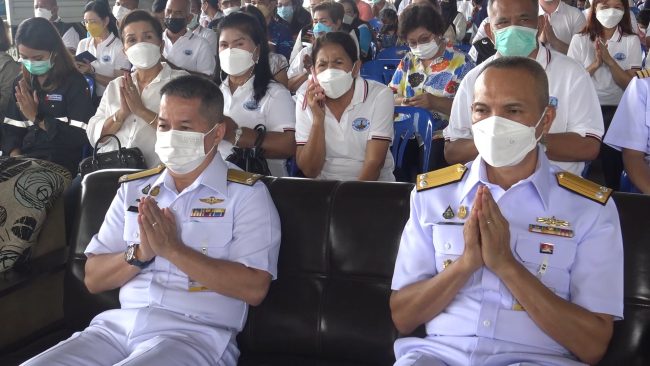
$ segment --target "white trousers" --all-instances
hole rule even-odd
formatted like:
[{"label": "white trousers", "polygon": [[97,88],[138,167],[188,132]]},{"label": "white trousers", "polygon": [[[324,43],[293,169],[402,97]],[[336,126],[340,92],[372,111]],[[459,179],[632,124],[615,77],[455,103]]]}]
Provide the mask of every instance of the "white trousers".
[{"label": "white trousers", "polygon": [[141,366],[147,365],[170,366],[184,365],[191,366],[236,366],[239,353],[235,340],[236,333],[194,322],[190,317],[160,309],[147,308],[143,309],[122,309],[110,310],[98,315],[84,331],[78,332],[65,340],[22,364],[28,366]]}]

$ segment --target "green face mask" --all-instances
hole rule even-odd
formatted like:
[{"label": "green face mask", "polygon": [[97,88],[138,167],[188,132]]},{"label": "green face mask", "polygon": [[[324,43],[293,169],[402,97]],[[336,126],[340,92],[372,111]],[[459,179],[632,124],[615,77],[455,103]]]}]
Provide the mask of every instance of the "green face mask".
[{"label": "green face mask", "polygon": [[520,26],[513,25],[494,31],[495,37],[495,49],[503,56],[516,56],[527,57],[537,46],[537,29]]},{"label": "green face mask", "polygon": [[50,59],[46,60],[38,61],[27,60],[23,59],[21,61],[23,65],[27,70],[30,74],[38,76],[43,75],[50,71],[53,66]]}]

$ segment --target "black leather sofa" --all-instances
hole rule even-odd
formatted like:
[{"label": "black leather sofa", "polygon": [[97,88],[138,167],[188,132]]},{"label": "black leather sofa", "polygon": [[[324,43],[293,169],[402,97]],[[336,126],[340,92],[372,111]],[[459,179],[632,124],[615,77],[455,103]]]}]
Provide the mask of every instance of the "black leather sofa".
[{"label": "black leather sofa", "polygon": [[[238,338],[241,351],[240,365],[272,366],[277,365],[391,365],[394,361],[392,345],[398,334],[392,324],[388,302],[392,272],[402,229],[408,217],[410,184],[339,182],[269,178],[265,181],[276,203],[282,222],[282,241],[279,262],[279,279],[273,282],[268,296],[260,306],[251,308],[245,328]],[[117,290],[93,296],[87,292],[83,283],[85,257],[83,252],[92,235],[98,230],[115,191],[121,171],[104,171],[88,175],[83,183],[78,214],[71,237],[70,257],[66,266],[63,293],[63,318],[61,323],[49,332],[16,347],[0,361],[2,365],[15,364],[87,325],[90,319],[102,310],[118,306]],[[614,336],[602,365],[650,365],[650,217],[646,213],[650,203],[650,196],[614,194],[622,219],[625,248],[625,320],[616,322]]]}]

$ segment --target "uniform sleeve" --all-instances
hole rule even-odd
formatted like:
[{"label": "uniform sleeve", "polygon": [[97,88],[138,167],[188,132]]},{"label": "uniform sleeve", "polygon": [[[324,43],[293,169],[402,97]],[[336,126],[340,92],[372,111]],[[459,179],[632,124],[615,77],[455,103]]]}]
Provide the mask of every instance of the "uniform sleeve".
[{"label": "uniform sleeve", "polygon": [[572,37],[567,54],[567,56],[571,58],[581,65],[583,65],[585,57],[584,56],[584,51],[582,45],[581,38],[582,38],[580,34],[577,34]]},{"label": "uniform sleeve", "polygon": [[626,38],[628,49],[627,55],[629,67],[629,69],[635,69],[633,68],[640,69],[642,66],[642,57],[643,59],[641,47],[638,36],[634,35]]},{"label": "uniform sleeve", "polygon": [[88,40],[87,38],[79,41],[77,46],[76,48],[75,55],[78,55],[86,51],[87,49],[87,40]]},{"label": "uniform sleeve", "polygon": [[0,73],[0,124],[4,118],[5,114],[15,92],[14,83],[17,76],[20,72],[21,68],[20,64],[12,60],[9,60],[2,69]]},{"label": "uniform sleeve", "polygon": [[64,96],[66,103],[66,116],[61,118],[67,118],[65,122],[50,116],[45,117],[44,121],[47,131],[48,140],[58,139],[60,145],[74,148],[78,148],[81,155],[81,149],[88,141],[85,130],[88,122],[95,112],[90,95],[89,87],[86,81],[81,75],[70,77],[69,85]]},{"label": "uniform sleeve", "polygon": [[254,186],[250,195],[238,206],[234,217],[233,232],[233,239],[230,245],[229,258],[248,267],[265,271],[272,275],[273,279],[277,278],[277,265],[281,236],[280,220],[275,206],[265,185],[259,182]]},{"label": "uniform sleeve", "polygon": [[307,54],[307,50],[311,48],[306,47],[301,50],[293,59],[290,63],[287,73],[288,78],[292,78],[298,76],[306,71],[303,66],[303,62],[302,60],[305,54]]},{"label": "uniform sleeve", "polygon": [[[27,124],[26,119],[22,114],[16,103],[15,93],[11,92],[8,96],[9,100],[7,106],[4,123],[1,125],[2,131],[0,134],[0,147],[2,150],[3,155],[9,155],[12,150],[22,148],[24,138],[27,132]],[[12,90],[15,90],[15,88],[22,76],[18,75],[12,84]],[[20,123],[25,121],[25,124]]]},{"label": "uniform sleeve", "polygon": [[571,269],[570,292],[572,302],[590,311],[613,315],[616,320],[623,319],[623,298],[624,294],[623,269],[623,248],[620,224],[618,214],[613,200],[609,200],[605,207],[600,207],[600,213],[589,229],[588,233],[578,245],[574,263]]},{"label": "uniform sleeve", "polygon": [[131,65],[126,55],[123,50],[123,45],[120,41],[119,47],[115,47],[114,50],[113,61],[114,59],[114,71],[125,70],[131,70]]},{"label": "uniform sleeve", "polygon": [[456,40],[457,42],[461,42],[464,38],[467,31],[467,24],[463,14],[459,13],[456,16],[453,21],[456,32]]},{"label": "uniform sleeve", "polygon": [[92,146],[100,139],[106,119],[114,113],[113,110],[119,109],[119,84],[123,77],[119,77],[109,82],[101,100],[100,104],[94,116],[90,118],[86,131],[87,136]]},{"label": "uniform sleeve", "polygon": [[648,124],[650,118],[648,111],[650,107],[648,103],[648,81],[644,79],[633,78],[624,93],[618,106],[604,140],[606,144],[618,150],[625,148],[648,153],[647,149],[650,130]]},{"label": "uniform sleeve", "polygon": [[265,124],[269,131],[282,132],[291,131],[295,131],[296,118],[295,111],[295,103],[289,91],[278,83],[272,83],[269,87],[268,93],[270,93],[269,98],[265,106]]},{"label": "uniform sleeve", "polygon": [[[444,139],[454,141],[458,139],[472,139],[471,124],[472,126],[471,113],[471,106],[473,102],[473,90],[476,77],[474,72],[471,72],[464,77],[459,86],[453,101],[452,106],[451,113],[448,126],[443,131]],[[471,71],[476,71],[476,68]],[[490,62],[487,60],[483,62]]]},{"label": "uniform sleeve", "polygon": [[79,35],[73,26],[71,26],[62,37],[62,40],[66,48],[76,50],[80,40]]},{"label": "uniform sleeve", "polygon": [[567,95],[571,96],[571,100],[559,101],[561,103],[570,103],[568,115],[567,132],[571,132],[576,133],[583,137],[592,137],[601,140],[604,133],[604,125],[598,97],[591,78],[584,68],[576,64],[575,71],[565,70],[571,79],[570,84],[570,89]]},{"label": "uniform sleeve", "polygon": [[389,89],[382,86],[382,89],[375,99],[366,101],[373,106],[373,115],[368,136],[368,140],[382,140],[392,142],[394,135],[393,117],[394,113],[393,97]]},{"label": "uniform sleeve", "polygon": [[[576,13],[575,21],[573,23],[572,34],[578,34],[584,27],[586,23],[586,19],[584,15],[579,9]],[[575,9],[577,10],[577,8],[573,8]]]},{"label": "uniform sleeve", "polygon": [[391,290],[399,290],[411,284],[427,278],[431,278],[437,274],[435,255],[435,248],[433,244],[432,228],[424,225],[421,219],[423,205],[422,198],[422,194],[413,189],[410,201],[410,215],[402,234],[391,285]]},{"label": "uniform sleeve", "polygon": [[[116,253],[126,250],[127,243],[124,241],[125,219],[125,215],[126,209],[125,205],[126,185],[122,184],[118,190],[108,210],[98,233],[94,235],[84,253],[87,256],[99,254]],[[137,216],[137,212],[132,214]]]},{"label": "uniform sleeve", "polygon": [[309,106],[305,106],[303,109],[303,106],[305,98],[304,91],[299,90],[296,94],[295,114],[296,116],[296,129],[295,136],[296,144],[300,146],[305,145],[308,141],[310,134],[313,122],[312,114]]},{"label": "uniform sleeve", "polygon": [[201,38],[200,46],[197,55],[196,54],[197,60],[198,72],[211,76],[214,74],[216,66],[216,59],[214,53],[210,51],[207,41]]}]

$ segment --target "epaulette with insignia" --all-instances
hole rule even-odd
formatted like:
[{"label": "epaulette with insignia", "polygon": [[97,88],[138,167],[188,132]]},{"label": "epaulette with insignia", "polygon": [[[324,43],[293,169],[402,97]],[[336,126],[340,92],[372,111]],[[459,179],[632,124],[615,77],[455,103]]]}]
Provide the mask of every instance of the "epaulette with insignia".
[{"label": "epaulette with insignia", "polygon": [[151,169],[146,170],[131,174],[124,175],[119,178],[119,184],[123,183],[141,179],[144,178],[159,174],[166,168],[162,163],[156,167]]},{"label": "epaulette with insignia", "polygon": [[460,181],[469,168],[461,164],[457,164],[451,166],[426,173],[418,175],[416,187],[417,191],[421,191],[442,186]]},{"label": "epaulette with insignia", "polygon": [[603,205],[605,205],[614,190],[611,189],[568,172],[557,172],[556,177],[559,185],[564,188]]},{"label": "epaulette with insignia", "polygon": [[645,70],[636,71],[636,76],[640,79],[650,77],[650,69],[643,69]]},{"label": "epaulette with insignia", "polygon": [[259,179],[263,177],[263,175],[251,173],[245,171],[233,169],[229,169],[227,175],[227,179],[228,181],[247,185],[251,186],[255,184]]}]

